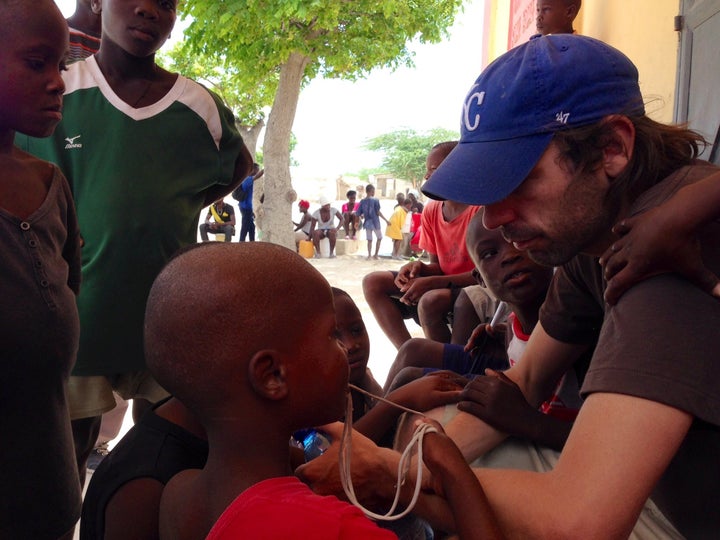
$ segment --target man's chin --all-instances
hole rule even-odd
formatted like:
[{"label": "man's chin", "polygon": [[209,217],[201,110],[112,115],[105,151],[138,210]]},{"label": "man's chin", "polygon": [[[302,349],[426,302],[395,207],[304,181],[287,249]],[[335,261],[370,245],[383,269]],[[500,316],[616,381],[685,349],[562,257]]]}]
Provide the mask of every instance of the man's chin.
[{"label": "man's chin", "polygon": [[531,260],[543,266],[554,267],[563,265],[568,262],[574,257],[575,253],[568,250],[553,250],[549,251],[545,250],[528,250],[527,254]]}]

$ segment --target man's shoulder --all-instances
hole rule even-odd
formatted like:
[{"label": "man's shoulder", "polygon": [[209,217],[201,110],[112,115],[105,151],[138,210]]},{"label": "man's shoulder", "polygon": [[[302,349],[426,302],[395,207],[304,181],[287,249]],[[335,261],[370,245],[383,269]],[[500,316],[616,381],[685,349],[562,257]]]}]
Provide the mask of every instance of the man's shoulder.
[{"label": "man's shoulder", "polygon": [[657,206],[669,199],[680,189],[685,186],[695,183],[707,177],[720,171],[720,167],[705,161],[697,160],[691,164],[681,167],[677,169],[659,182],[640,194],[633,204],[631,210],[631,214],[636,214]]}]

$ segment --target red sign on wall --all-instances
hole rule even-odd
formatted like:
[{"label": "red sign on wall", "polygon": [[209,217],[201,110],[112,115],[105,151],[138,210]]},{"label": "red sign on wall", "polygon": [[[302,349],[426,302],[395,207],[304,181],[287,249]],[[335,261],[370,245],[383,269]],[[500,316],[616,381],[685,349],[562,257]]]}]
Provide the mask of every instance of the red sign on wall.
[{"label": "red sign on wall", "polygon": [[529,37],[537,33],[536,26],[536,0],[511,0],[510,11],[510,23],[508,35],[508,50],[528,40]]}]

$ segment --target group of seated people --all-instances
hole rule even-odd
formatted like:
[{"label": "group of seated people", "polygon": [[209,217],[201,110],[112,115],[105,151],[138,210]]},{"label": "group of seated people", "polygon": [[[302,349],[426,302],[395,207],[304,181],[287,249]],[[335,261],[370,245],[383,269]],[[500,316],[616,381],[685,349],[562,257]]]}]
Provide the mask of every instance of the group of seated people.
[{"label": "group of seated people", "polygon": [[[175,255],[155,281],[146,307],[145,346],[149,370],[173,397],[153,407],[99,466],[88,487],[81,523],[81,538],[441,538],[455,535],[461,539],[521,537],[600,538],[711,538],[720,528],[716,510],[720,501],[720,401],[715,340],[696,329],[699,321],[714,329],[720,322],[718,201],[720,177],[717,167],[696,159],[698,139],[683,128],[671,128],[648,120],[633,99],[640,94],[630,62],[604,44],[575,36],[552,36],[511,51],[480,76],[474,88],[486,89],[487,97],[469,95],[460,143],[445,149],[445,162],[427,180],[423,191],[437,199],[423,211],[423,225],[463,226],[450,235],[429,231],[427,245],[437,237],[430,263],[409,263],[397,273],[372,273],[362,281],[367,300],[384,330],[414,308],[428,338],[412,339],[398,330],[391,339],[400,351],[383,386],[368,370],[369,339],[360,311],[348,294],[331,286],[313,266],[290,250],[271,244],[198,244]],[[582,71],[585,82],[575,107],[591,116],[592,124],[528,134],[532,122],[506,122],[516,100],[496,116],[482,107],[495,96],[499,81],[520,81],[502,93],[524,95],[526,78],[515,75],[544,60],[549,80],[581,77],[568,67],[593,53],[596,62]],[[483,292],[482,308],[467,320],[480,323],[453,339],[445,316],[472,285]],[[309,461],[293,442],[293,433],[317,427],[331,444],[323,454]],[[521,131],[514,140],[486,140],[494,121]],[[388,512],[397,493],[401,508],[413,507],[407,520],[367,519]],[[239,331],[230,333],[211,316],[222,303]],[[483,168],[502,151],[513,155],[505,170]],[[611,92],[605,85],[610,64],[625,92]],[[434,309],[447,331],[435,334],[426,316]],[[418,454],[402,467],[402,450],[418,444]],[[451,251],[450,238],[463,239],[464,255]],[[373,295],[389,299],[385,308],[369,302]],[[467,257],[468,265],[444,267],[446,253],[456,265]],[[649,151],[663,140],[663,164],[656,163],[662,153]],[[537,90],[547,102],[547,87]]]},{"label": "group of seated people", "polygon": [[359,230],[365,230],[368,243],[368,259],[372,258],[373,234],[378,239],[375,248],[375,258],[377,258],[381,240],[380,219],[384,219],[387,223],[386,233],[393,241],[392,259],[402,259],[401,254],[409,257],[417,247],[420,216],[424,205],[418,200],[419,195],[416,189],[410,189],[406,198],[405,193],[398,193],[396,197],[397,203],[390,219],[386,219],[380,209],[380,203],[374,196],[376,187],[369,183],[364,189],[366,195],[361,201],[357,201],[357,190],[348,190],[346,194],[347,201],[343,203],[340,210],[331,205],[331,201],[323,194],[319,199],[319,208],[313,213],[309,212],[310,204],[307,200],[300,200],[297,207],[301,217],[298,222],[293,221],[296,249],[300,250],[300,242],[309,241],[313,243],[315,257],[321,257],[320,243],[322,239],[328,238],[329,257],[334,259],[339,230],[343,229],[347,239],[356,240]]}]

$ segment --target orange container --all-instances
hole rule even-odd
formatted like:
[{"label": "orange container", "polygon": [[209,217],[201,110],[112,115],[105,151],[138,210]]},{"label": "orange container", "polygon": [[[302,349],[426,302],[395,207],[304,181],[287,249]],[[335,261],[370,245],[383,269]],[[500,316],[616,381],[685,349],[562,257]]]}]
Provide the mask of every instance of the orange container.
[{"label": "orange container", "polygon": [[312,241],[303,240],[299,242],[299,254],[305,258],[313,258],[314,254],[314,247]]}]

